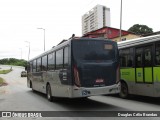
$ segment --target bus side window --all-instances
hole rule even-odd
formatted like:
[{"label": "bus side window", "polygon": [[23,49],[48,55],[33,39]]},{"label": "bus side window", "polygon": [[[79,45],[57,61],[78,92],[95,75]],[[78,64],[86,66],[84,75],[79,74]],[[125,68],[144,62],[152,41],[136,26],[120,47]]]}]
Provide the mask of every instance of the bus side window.
[{"label": "bus side window", "polygon": [[31,71],[32,73],[33,67],[33,62],[30,62],[29,65],[30,65],[28,69],[30,73]]},{"label": "bus side window", "polygon": [[56,51],[56,70],[64,68],[63,67],[63,49],[59,49],[61,50]]},{"label": "bus side window", "polygon": [[48,70],[54,70],[55,68],[55,52],[51,53],[48,55]]},{"label": "bus side window", "polygon": [[36,72],[36,60],[34,60],[33,63],[33,72]]},{"label": "bus side window", "polygon": [[133,65],[133,57],[131,56],[130,49],[123,49],[125,50],[120,50],[120,63],[121,67],[132,67]]},{"label": "bus side window", "polygon": [[[30,63],[28,61],[27,64],[25,67],[25,71],[30,72]],[[12,69],[12,68],[13,67],[9,68]]]},{"label": "bus side window", "polygon": [[38,58],[37,61],[37,72],[40,72],[41,70],[41,58]]},{"label": "bus side window", "polygon": [[132,67],[133,63],[131,59],[129,59],[127,63],[129,63],[127,65],[128,67]]},{"label": "bus side window", "polygon": [[64,50],[64,68],[68,67],[69,61],[68,48],[69,47],[65,47]]},{"label": "bus side window", "polygon": [[48,55],[42,57],[42,69],[41,67],[42,71],[47,71],[47,56]]},{"label": "bus side window", "polygon": [[156,65],[160,65],[160,43],[158,44],[156,44],[156,57],[155,61]]},{"label": "bus side window", "polygon": [[147,47],[149,48],[145,48],[144,51],[144,60],[145,64],[144,62],[145,66],[152,66],[152,60],[151,51],[152,53],[151,49],[152,51],[151,47]]},{"label": "bus side window", "polygon": [[138,48],[137,50],[136,48],[136,59],[135,64],[136,62],[136,67],[142,67],[143,63],[142,65],[142,59],[143,49],[142,48]]}]

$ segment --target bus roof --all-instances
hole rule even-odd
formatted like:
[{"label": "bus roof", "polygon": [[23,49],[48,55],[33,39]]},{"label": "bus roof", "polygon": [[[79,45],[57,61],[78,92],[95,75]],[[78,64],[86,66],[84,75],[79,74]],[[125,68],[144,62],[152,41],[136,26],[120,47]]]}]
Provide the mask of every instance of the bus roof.
[{"label": "bus roof", "polygon": [[50,53],[55,50],[62,47],[63,46],[67,45],[71,40],[68,40],[54,47],[47,51],[46,51],[39,55],[29,60],[28,62],[32,61],[42,56],[46,56],[45,55]]},{"label": "bus roof", "polygon": [[45,55],[50,53],[63,47],[64,46],[68,45],[72,40],[87,40],[85,39],[90,40],[107,40],[113,42],[115,42],[108,39],[100,38],[87,38],[83,37],[85,38],[73,38],[65,41],[61,43],[47,51],[46,51],[39,55],[29,60],[28,62],[32,61],[40,57],[46,56]]},{"label": "bus roof", "polygon": [[144,37],[138,38],[130,40],[118,42],[118,47],[119,49],[124,48],[130,47],[143,44],[149,43],[157,41],[160,41],[160,35],[152,35],[154,36]]}]

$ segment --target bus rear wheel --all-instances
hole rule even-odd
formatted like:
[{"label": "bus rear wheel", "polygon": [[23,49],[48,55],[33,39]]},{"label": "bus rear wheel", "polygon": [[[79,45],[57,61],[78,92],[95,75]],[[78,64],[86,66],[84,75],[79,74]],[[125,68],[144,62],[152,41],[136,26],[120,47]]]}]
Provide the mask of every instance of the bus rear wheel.
[{"label": "bus rear wheel", "polygon": [[121,82],[121,90],[119,94],[120,97],[125,99],[126,98],[128,97],[128,88],[126,83],[125,82]]},{"label": "bus rear wheel", "polygon": [[47,98],[50,102],[54,99],[52,99],[52,94],[50,85],[48,83],[46,91],[47,97]]}]

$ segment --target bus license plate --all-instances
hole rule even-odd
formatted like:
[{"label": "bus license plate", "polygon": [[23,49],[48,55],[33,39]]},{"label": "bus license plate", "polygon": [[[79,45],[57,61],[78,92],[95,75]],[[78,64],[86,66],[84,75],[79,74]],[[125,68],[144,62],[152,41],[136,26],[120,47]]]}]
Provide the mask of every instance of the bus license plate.
[{"label": "bus license plate", "polygon": [[104,81],[104,79],[96,79],[96,83],[103,83]]}]

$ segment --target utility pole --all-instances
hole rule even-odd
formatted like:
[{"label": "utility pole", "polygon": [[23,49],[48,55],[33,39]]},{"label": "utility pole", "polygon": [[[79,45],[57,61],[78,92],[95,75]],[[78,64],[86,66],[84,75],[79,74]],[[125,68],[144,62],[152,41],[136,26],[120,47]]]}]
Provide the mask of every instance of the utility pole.
[{"label": "utility pole", "polygon": [[36,28],[38,29],[42,29],[44,32],[44,52],[45,50],[45,29],[43,28]]},{"label": "utility pole", "polygon": [[120,11],[120,29],[119,34],[120,40],[121,42],[122,32],[121,33],[122,26],[122,0],[121,0]]},{"label": "utility pole", "polygon": [[27,42],[29,44],[28,48],[29,47],[28,57],[28,61],[29,59],[30,53],[30,42],[28,41],[24,41]]}]

